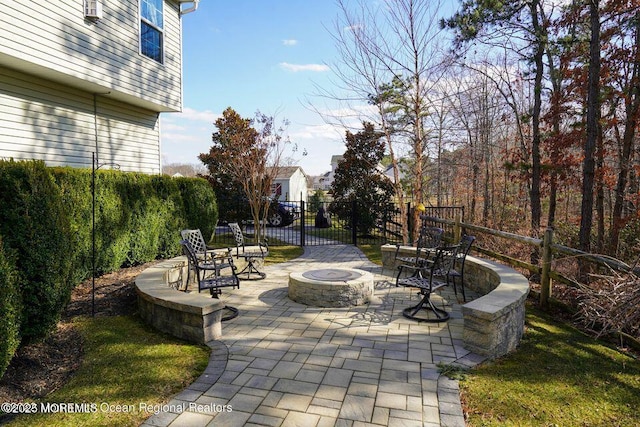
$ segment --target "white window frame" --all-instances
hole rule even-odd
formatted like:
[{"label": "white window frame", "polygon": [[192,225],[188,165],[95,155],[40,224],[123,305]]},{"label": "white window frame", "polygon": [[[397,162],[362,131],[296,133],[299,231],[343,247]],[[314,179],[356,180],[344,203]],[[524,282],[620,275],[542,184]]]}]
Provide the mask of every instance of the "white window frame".
[{"label": "white window frame", "polygon": [[[161,9],[162,21],[162,27],[158,27],[158,26],[147,19],[142,15],[142,7],[144,0],[139,0],[138,4],[139,16],[139,39],[139,53],[146,58],[150,59],[157,63],[161,64],[165,64],[165,34],[164,30],[165,20],[165,4],[164,0],[161,0],[162,10]],[[160,36],[160,57],[158,61],[156,58],[150,56],[143,52],[143,43],[142,39],[143,33],[143,23],[150,26],[154,29],[159,32]]]}]

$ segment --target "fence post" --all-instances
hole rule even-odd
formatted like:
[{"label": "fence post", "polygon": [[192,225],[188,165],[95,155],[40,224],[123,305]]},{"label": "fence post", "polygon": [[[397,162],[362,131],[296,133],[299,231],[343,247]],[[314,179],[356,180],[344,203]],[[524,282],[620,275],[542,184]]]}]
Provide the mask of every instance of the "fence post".
[{"label": "fence post", "polygon": [[407,208],[406,212],[407,217],[406,219],[407,223],[408,239],[408,243],[411,247],[413,244],[413,216],[411,208],[411,202],[407,202]]},{"label": "fence post", "polygon": [[300,223],[300,246],[303,247],[306,245],[305,232],[306,228],[305,219],[305,212],[306,206],[305,208],[305,203],[301,198],[300,207],[300,216],[301,214]]},{"label": "fence post", "polygon": [[553,239],[553,229],[550,227],[545,230],[543,241],[542,267],[541,278],[540,307],[546,311],[549,307],[549,301],[551,294],[552,284],[550,275],[552,256],[551,246]]},{"label": "fence post", "polygon": [[454,228],[454,242],[460,242],[462,237],[461,216],[458,214],[456,214]]},{"label": "fence post", "polygon": [[355,200],[353,200],[352,203],[352,219],[351,223],[352,227],[352,244],[357,247],[357,219],[358,215],[357,210],[357,204]]}]

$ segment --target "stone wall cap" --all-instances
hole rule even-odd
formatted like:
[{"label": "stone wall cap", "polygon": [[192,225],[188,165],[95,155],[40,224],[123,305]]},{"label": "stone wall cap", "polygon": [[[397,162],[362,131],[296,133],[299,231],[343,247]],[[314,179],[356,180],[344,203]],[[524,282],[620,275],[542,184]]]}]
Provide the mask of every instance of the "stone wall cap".
[{"label": "stone wall cap", "polygon": [[195,313],[199,313],[205,315],[223,308],[224,304],[220,301],[206,296],[194,293],[186,293],[170,287],[168,281],[168,270],[180,267],[186,262],[185,257],[179,256],[159,263],[151,267],[146,269],[137,276],[135,280],[136,291],[139,296],[153,302],[158,305],[186,312]]}]

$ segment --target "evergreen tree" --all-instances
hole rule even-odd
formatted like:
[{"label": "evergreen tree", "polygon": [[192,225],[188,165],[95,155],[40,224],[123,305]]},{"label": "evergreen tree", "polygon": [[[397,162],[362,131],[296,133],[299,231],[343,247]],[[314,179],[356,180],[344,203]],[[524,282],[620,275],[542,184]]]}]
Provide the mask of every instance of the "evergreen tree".
[{"label": "evergreen tree", "polygon": [[332,190],[335,199],[330,206],[330,211],[353,227],[351,211],[354,201],[356,209],[356,226],[359,233],[367,236],[382,217],[394,191],[392,183],[379,169],[379,165],[385,154],[385,144],[382,132],[376,131],[373,124],[364,121],[362,131],[355,134],[346,131],[346,150],[343,157],[336,170]]}]

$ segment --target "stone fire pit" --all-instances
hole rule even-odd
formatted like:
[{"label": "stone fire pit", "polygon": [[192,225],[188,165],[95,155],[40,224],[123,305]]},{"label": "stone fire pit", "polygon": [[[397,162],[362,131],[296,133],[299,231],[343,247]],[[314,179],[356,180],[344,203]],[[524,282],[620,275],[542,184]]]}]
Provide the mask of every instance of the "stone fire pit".
[{"label": "stone fire pit", "polygon": [[325,269],[311,270],[301,273],[291,273],[289,278],[288,297],[294,301],[311,306],[324,307],[344,307],[362,305],[370,302],[374,294],[373,275],[366,271],[355,269],[329,268]]}]

